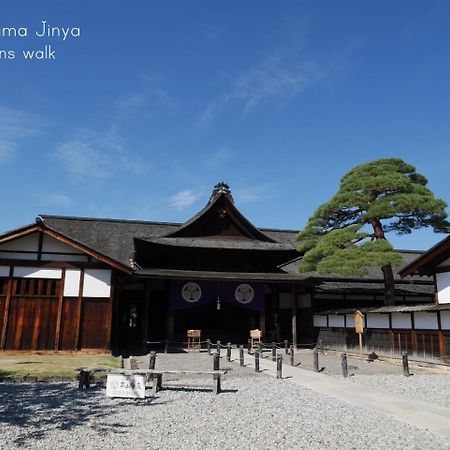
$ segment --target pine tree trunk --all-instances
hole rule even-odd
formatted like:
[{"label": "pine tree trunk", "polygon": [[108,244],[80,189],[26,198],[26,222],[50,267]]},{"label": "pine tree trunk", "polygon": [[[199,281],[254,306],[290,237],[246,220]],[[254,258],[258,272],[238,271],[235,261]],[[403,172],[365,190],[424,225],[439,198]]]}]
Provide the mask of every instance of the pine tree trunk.
[{"label": "pine tree trunk", "polygon": [[390,264],[383,267],[382,268],[383,273],[384,277],[384,287],[385,297],[384,304],[387,306],[394,305],[395,301],[395,284],[392,267]]},{"label": "pine tree trunk", "polygon": [[[384,291],[385,295],[384,304],[387,306],[394,305],[395,301],[395,283],[393,274],[392,265],[390,264],[381,268],[384,278]],[[372,219],[371,222],[372,227],[373,227],[376,239],[385,239],[384,231],[380,220],[376,219]]]}]

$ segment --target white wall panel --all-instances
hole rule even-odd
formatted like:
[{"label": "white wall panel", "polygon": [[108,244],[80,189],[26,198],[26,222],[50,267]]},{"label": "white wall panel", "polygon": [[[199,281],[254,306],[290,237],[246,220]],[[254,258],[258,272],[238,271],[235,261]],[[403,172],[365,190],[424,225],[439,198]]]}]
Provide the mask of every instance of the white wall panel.
[{"label": "white wall panel", "polygon": [[62,269],[44,269],[36,267],[14,267],[13,277],[26,278],[37,278],[56,279],[60,279],[62,274]]},{"label": "white wall panel", "polygon": [[39,236],[37,232],[7,242],[0,245],[0,250],[9,250],[22,251],[37,252],[38,248]]},{"label": "white wall panel", "polygon": [[440,312],[441,318],[441,326],[442,330],[450,330],[450,311],[442,311]]},{"label": "white wall panel", "polygon": [[343,328],[344,326],[344,316],[342,315],[329,315],[329,327],[338,327]]},{"label": "white wall panel", "polygon": [[85,271],[83,287],[83,297],[110,297],[111,281],[111,270],[95,269],[86,269]]},{"label": "white wall panel", "polygon": [[4,258],[18,260],[37,261],[37,253],[11,253],[7,252],[9,253],[0,253]]},{"label": "white wall panel", "polygon": [[389,318],[388,314],[367,313],[366,318],[367,328],[389,328]]},{"label": "white wall panel", "polygon": [[79,293],[79,287],[81,272],[80,270],[66,270],[65,276],[64,287],[64,296],[69,297],[78,297]]},{"label": "white wall panel", "polygon": [[9,277],[10,266],[0,266],[0,277]]},{"label": "white wall panel", "polygon": [[411,315],[410,313],[393,313],[391,314],[392,320],[392,328],[405,329],[410,329],[412,328]]},{"label": "white wall panel", "polygon": [[349,328],[353,328],[355,327],[354,316],[353,314],[346,314],[346,327]]},{"label": "white wall panel", "polygon": [[426,312],[414,312],[414,315],[415,329],[434,329],[432,330],[438,329],[437,314],[438,313]]},{"label": "white wall panel", "polygon": [[48,235],[44,234],[42,252],[54,252],[69,253],[73,253],[82,254],[82,252],[69,245],[62,242]]},{"label": "white wall panel", "polygon": [[85,255],[80,254],[74,255],[61,255],[49,254],[43,253],[41,259],[44,261],[57,261],[78,262],[88,262],[88,257]]},{"label": "white wall panel", "polygon": [[438,299],[438,303],[442,304],[446,303],[450,303],[450,272],[440,273],[436,274],[436,279]]},{"label": "white wall panel", "polygon": [[327,316],[314,315],[313,318],[313,323],[315,327],[326,327],[327,325]]}]

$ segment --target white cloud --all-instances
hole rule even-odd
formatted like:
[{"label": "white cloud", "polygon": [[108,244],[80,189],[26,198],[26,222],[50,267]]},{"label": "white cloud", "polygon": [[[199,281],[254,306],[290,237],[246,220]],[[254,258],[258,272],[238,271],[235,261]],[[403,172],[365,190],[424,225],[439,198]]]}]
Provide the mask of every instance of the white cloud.
[{"label": "white cloud", "polygon": [[242,115],[245,116],[258,109],[266,106],[275,102],[278,106],[296,97],[322,78],[322,70],[317,64],[311,61],[298,63],[288,61],[284,58],[278,57],[270,57],[255,67],[242,72],[231,78],[231,83],[222,95],[212,100],[202,112],[197,122],[198,125],[206,125],[210,122],[227,107],[233,105],[238,107]]},{"label": "white cloud", "polygon": [[42,127],[42,125],[37,119],[30,115],[20,111],[0,105],[0,163],[5,163],[13,161],[20,147],[20,143],[24,140],[37,133],[38,129]]},{"label": "white cloud", "polygon": [[189,189],[188,190],[184,190],[177,193],[169,198],[169,204],[170,206],[180,210],[187,208],[195,203],[198,199],[200,194],[195,192]]},{"label": "white cloud", "polygon": [[41,196],[40,198],[43,204],[50,205],[58,207],[67,208],[71,207],[74,203],[72,199],[68,196],[63,194],[53,193],[49,194],[46,194]]},{"label": "white cloud", "polygon": [[135,173],[141,172],[143,167],[139,160],[131,153],[126,151],[125,141],[120,136],[113,132],[105,133],[97,133],[87,130],[79,130],[72,138],[58,146],[52,156],[61,162],[63,166],[71,175],[82,178],[96,177],[104,179],[109,178],[119,172],[124,171]]}]

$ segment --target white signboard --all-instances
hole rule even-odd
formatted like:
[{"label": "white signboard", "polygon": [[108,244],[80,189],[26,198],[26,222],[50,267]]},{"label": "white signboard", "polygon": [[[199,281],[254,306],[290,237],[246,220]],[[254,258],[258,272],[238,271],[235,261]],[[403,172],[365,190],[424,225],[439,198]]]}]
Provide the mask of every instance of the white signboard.
[{"label": "white signboard", "polygon": [[106,396],[109,397],[132,398],[136,398],[145,399],[145,376],[141,375],[131,375],[109,374],[107,375]]}]

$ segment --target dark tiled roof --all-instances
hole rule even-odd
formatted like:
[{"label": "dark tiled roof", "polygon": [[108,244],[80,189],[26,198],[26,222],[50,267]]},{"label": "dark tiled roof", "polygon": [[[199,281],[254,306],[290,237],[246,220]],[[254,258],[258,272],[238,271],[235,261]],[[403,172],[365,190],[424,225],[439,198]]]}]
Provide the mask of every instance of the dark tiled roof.
[{"label": "dark tiled roof", "polygon": [[[115,260],[131,267],[130,260],[134,255],[134,238],[148,241],[155,239],[160,239],[178,229],[183,224],[177,223],[155,222],[145,221],[76,217],[41,215],[44,224],[58,232],[104,254]],[[296,249],[296,231],[272,230],[261,229],[265,234],[280,244],[273,244],[279,249]],[[270,244],[260,241],[261,244]]]},{"label": "dark tiled roof", "polygon": [[[412,312],[431,311],[429,312],[437,311],[441,311],[450,310],[450,304],[424,303],[426,304],[412,305],[398,305],[377,307],[361,308],[357,308],[363,313],[393,313]],[[335,315],[344,314],[353,314],[357,309],[353,308],[345,308],[341,309],[322,311],[317,314],[322,315],[329,314],[327,315],[337,314]]]},{"label": "dark tiled roof", "polygon": [[[315,286],[315,292],[320,293],[348,293],[346,294],[370,293],[384,295],[384,283],[380,282],[376,283],[372,282],[359,282],[355,281],[351,282],[347,281],[326,281]],[[432,283],[420,284],[400,283],[398,281],[395,285],[395,291],[397,295],[405,294],[408,295],[427,295],[432,296],[434,293],[434,286]]]}]

